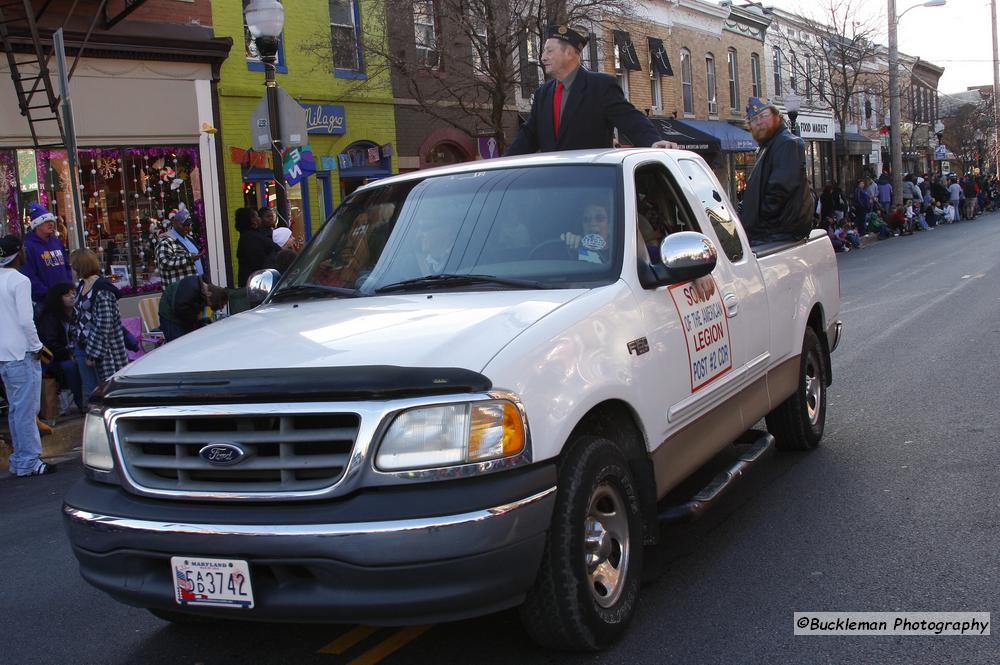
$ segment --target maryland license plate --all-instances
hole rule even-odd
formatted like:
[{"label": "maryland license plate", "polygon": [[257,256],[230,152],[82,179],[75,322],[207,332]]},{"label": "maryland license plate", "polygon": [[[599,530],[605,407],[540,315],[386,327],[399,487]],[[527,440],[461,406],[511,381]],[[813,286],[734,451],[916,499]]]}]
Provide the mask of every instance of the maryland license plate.
[{"label": "maryland license plate", "polygon": [[172,576],[177,604],[185,605],[200,605],[226,607],[254,608],[254,601],[248,564],[245,560],[212,559],[185,557],[171,557]]}]

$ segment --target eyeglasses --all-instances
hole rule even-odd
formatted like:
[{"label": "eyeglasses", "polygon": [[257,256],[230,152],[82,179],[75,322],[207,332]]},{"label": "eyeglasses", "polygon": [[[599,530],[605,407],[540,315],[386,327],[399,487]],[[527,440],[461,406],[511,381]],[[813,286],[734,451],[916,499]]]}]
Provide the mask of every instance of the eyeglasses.
[{"label": "eyeglasses", "polygon": [[756,124],[772,116],[772,111],[766,110],[761,112],[757,115],[753,117],[749,120],[749,124]]}]

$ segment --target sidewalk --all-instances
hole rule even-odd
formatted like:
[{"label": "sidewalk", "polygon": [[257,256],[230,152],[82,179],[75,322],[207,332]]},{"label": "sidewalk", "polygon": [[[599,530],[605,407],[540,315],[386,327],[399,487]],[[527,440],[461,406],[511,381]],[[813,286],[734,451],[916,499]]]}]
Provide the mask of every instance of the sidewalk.
[{"label": "sidewalk", "polygon": [[[78,455],[82,444],[82,434],[84,419],[83,415],[73,415],[60,418],[52,434],[41,438],[44,459],[51,462],[54,458],[65,457],[71,455]],[[9,433],[6,427],[6,419],[4,419],[3,427],[0,431],[0,476],[8,467],[8,459],[12,451]]]}]

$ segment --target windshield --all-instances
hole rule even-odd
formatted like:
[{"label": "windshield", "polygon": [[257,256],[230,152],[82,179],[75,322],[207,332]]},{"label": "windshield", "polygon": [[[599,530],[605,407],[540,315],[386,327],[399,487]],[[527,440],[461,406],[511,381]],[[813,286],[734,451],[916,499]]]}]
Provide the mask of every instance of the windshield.
[{"label": "windshield", "polygon": [[[451,289],[582,288],[613,282],[620,273],[623,233],[618,194],[618,171],[614,166],[576,165],[501,169],[436,176],[381,186],[356,193],[340,206],[284,276],[275,294],[313,293],[371,295],[381,291]],[[335,287],[331,289],[306,289],[310,286]]]}]

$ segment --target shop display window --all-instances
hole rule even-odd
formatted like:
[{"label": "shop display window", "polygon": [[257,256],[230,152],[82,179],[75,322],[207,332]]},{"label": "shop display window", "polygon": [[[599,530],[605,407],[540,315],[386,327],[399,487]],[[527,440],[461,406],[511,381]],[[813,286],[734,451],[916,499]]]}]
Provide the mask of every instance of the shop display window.
[{"label": "shop display window", "polygon": [[[99,255],[104,273],[125,294],[159,291],[160,285],[155,263],[155,238],[164,229],[163,221],[182,204],[188,208],[193,219],[192,232],[199,247],[206,247],[206,243],[198,148],[193,146],[83,148],[79,150],[79,193],[82,210],[85,244]],[[23,217],[29,203],[36,200],[66,223],[68,245],[75,245],[75,217],[69,175],[68,153],[64,150],[0,150],[0,197],[5,203],[3,215],[9,231],[24,233],[27,227]],[[22,163],[33,165],[35,169],[20,167]]]}]

